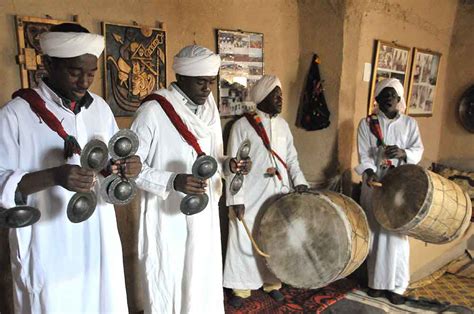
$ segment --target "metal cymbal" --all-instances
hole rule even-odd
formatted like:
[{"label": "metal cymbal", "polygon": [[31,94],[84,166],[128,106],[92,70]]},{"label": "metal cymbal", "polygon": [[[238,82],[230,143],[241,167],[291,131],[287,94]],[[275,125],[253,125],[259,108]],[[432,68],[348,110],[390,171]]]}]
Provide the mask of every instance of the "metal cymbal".
[{"label": "metal cymbal", "polygon": [[131,202],[135,196],[137,191],[137,187],[135,181],[131,179],[124,179],[119,177],[112,181],[108,188],[108,197],[111,203],[115,205],[123,205],[127,204]]},{"label": "metal cymbal", "polygon": [[458,110],[459,118],[463,127],[470,132],[474,134],[474,84],[464,93],[459,104]]},{"label": "metal cymbal", "polygon": [[94,192],[82,193],[79,192],[74,194],[68,204],[67,211],[67,216],[70,221],[74,223],[78,223],[87,220],[94,213],[97,203],[97,198]]},{"label": "metal cymbal", "polygon": [[25,227],[31,225],[35,223],[40,219],[41,215],[40,211],[36,208],[28,206],[17,206],[8,209],[0,208],[0,227],[13,228],[18,228]]},{"label": "metal cymbal", "polygon": [[108,146],[109,151],[113,159],[116,160],[125,158],[129,157],[133,155],[137,152],[139,144],[139,140],[137,135],[132,130],[128,129],[122,129],[115,134],[109,141]]},{"label": "metal cymbal", "polygon": [[196,214],[200,212],[206,208],[209,201],[209,198],[207,194],[192,195],[190,194],[185,196],[182,200],[180,204],[180,209],[183,214],[188,215],[192,215]]},{"label": "metal cymbal", "polygon": [[202,180],[203,180],[207,179],[211,177],[216,173],[217,169],[217,164],[216,160],[212,157],[207,155],[202,155],[197,158],[192,167],[192,172],[193,176]]},{"label": "metal cymbal", "polygon": [[236,156],[237,161],[244,160],[242,159],[247,159],[249,156],[251,148],[251,144],[250,140],[247,139],[243,141],[239,147]]},{"label": "metal cymbal", "polygon": [[108,203],[112,203],[112,202],[109,197],[108,191],[109,191],[110,184],[119,177],[119,176],[115,174],[112,174],[103,179],[100,184],[100,194],[104,201],[105,201]]},{"label": "metal cymbal", "polygon": [[98,172],[105,168],[108,160],[108,148],[106,144],[100,140],[94,139],[87,143],[81,153],[80,162],[82,167],[86,169],[94,170],[94,171]]},{"label": "metal cymbal", "polygon": [[236,174],[231,181],[229,191],[230,189],[230,193],[233,195],[237,194],[241,189],[243,185],[244,180],[244,176],[243,175],[239,173],[240,174]]}]

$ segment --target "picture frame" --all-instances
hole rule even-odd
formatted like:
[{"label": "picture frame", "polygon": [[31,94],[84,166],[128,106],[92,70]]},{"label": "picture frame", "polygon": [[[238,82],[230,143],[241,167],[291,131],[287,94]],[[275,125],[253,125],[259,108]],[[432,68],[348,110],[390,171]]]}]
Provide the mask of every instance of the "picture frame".
[{"label": "picture frame", "polygon": [[264,37],[262,33],[251,32],[247,32],[239,30],[229,30],[217,29],[216,33],[217,51],[220,56],[222,61],[218,78],[218,106],[221,117],[240,115],[246,112],[250,112],[256,110],[256,104],[251,101],[249,97],[249,90],[264,74],[264,59],[263,49]]},{"label": "picture frame", "polygon": [[110,106],[115,116],[132,116],[139,107],[143,99],[155,90],[166,87],[166,33],[164,29],[135,25],[128,25],[106,22],[102,22],[102,29],[105,40],[104,61],[104,81],[105,99]]},{"label": "picture frame", "polygon": [[15,16],[15,20],[17,36],[17,45],[18,49],[17,62],[20,67],[21,88],[32,88],[37,87],[42,78],[47,74],[42,61],[42,53],[39,41],[39,36],[43,33],[48,31],[52,26],[63,23],[78,23],[74,21],[57,20],[49,18],[43,18],[27,16]]},{"label": "picture frame", "polygon": [[412,62],[409,95],[407,99],[407,111],[409,116],[423,116],[427,117],[432,116],[435,103],[436,90],[439,72],[439,68],[441,60],[441,53],[431,51],[426,49],[414,48]]},{"label": "picture frame", "polygon": [[374,59],[369,99],[368,114],[373,113],[377,105],[375,101],[375,88],[378,81],[387,78],[395,78],[399,79],[403,86],[405,91],[405,95],[402,95],[406,98],[408,94],[409,76],[411,52],[411,48],[394,43],[380,40],[376,40],[375,58]]}]

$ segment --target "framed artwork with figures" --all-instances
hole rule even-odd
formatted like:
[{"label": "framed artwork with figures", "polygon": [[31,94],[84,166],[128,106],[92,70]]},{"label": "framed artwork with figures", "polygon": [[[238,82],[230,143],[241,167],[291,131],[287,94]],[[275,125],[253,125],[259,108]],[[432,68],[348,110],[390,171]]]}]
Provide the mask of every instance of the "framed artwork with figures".
[{"label": "framed artwork with figures", "polygon": [[436,90],[438,79],[439,67],[441,59],[441,54],[439,53],[417,48],[414,48],[412,67],[409,94],[407,105],[408,114],[412,116],[432,116],[435,103]]},{"label": "framed artwork with figures", "polygon": [[166,32],[160,28],[152,28],[144,26],[115,24],[103,22],[103,33],[106,41],[104,55],[104,71],[105,99],[110,106],[115,116],[132,116],[146,96],[157,89],[166,87]]},{"label": "framed artwork with figures", "polygon": [[49,18],[44,18],[24,16],[16,16],[15,18],[17,34],[18,52],[17,61],[20,67],[21,88],[33,88],[37,86],[46,73],[42,60],[42,53],[39,42],[39,36],[43,33],[48,31],[54,25],[65,23],[76,23],[73,21],[69,21],[57,20]]}]

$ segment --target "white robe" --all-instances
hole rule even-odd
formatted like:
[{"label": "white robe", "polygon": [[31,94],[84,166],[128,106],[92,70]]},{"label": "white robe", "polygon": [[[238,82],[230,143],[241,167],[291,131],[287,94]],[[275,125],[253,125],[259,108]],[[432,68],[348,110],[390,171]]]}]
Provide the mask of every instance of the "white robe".
[{"label": "white robe", "polygon": [[[131,127],[140,137],[139,153],[143,162],[142,171],[137,180],[137,184],[142,190],[141,208],[139,222],[139,236],[138,253],[142,271],[145,294],[145,313],[224,313],[219,213],[218,202],[221,195],[223,171],[222,167],[208,182],[207,193],[209,197],[208,206],[200,213],[189,216],[183,214],[179,208],[184,194],[173,189],[171,181],[175,174],[182,173],[190,174],[197,155],[193,148],[182,138],[161,107],[155,100],[142,104]],[[203,151],[217,159],[219,166],[224,162],[221,124],[219,114],[212,93],[204,105],[198,107],[197,115],[186,106],[187,100],[172,85],[167,89],[157,91],[171,103],[190,131],[196,136]]]},{"label": "white robe", "polygon": [[[244,204],[245,208],[244,218],[250,229],[255,233],[254,226],[255,219],[263,203],[270,197],[280,193],[288,193],[293,185],[308,185],[299,166],[297,153],[293,143],[293,137],[286,121],[278,116],[270,119],[268,115],[260,111],[257,111],[262,120],[265,129],[269,137],[272,147],[277,153],[288,165],[288,172],[278,160],[277,164],[283,178],[281,182],[276,176],[270,177],[263,176],[268,168],[275,166],[274,160],[270,156],[261,139],[245,117],[236,121],[231,130],[228,146],[228,155],[235,156],[240,145],[245,139],[249,139],[251,143],[250,156],[253,162],[252,171],[245,177],[243,187],[236,195],[232,196],[227,186],[227,205]],[[262,257],[254,252],[250,241],[241,222],[236,218],[233,212],[229,210],[229,232],[227,250],[224,272],[224,287],[236,289],[257,289],[265,283],[270,284],[280,282],[267,268]]]},{"label": "white robe", "polygon": [[[11,229],[9,233],[14,291],[14,304],[16,313],[111,313],[128,312],[123,268],[121,244],[118,232],[114,207],[104,202],[99,195],[99,183],[95,188],[98,199],[96,210],[89,219],[81,223],[71,223],[68,219],[66,213],[67,204],[74,193],[58,185],[28,196],[28,205],[38,208],[43,216],[35,225],[17,229]],[[0,198],[0,205],[6,208],[15,206],[14,193],[22,177],[27,173],[59,166],[65,163],[63,155],[64,141],[42,121],[38,117],[30,108],[29,104],[21,98],[15,98],[0,109]],[[42,82],[36,90],[45,101],[48,109],[60,120],[67,133],[75,136],[82,148],[91,138],[99,138],[106,141],[118,130],[113,114],[103,99],[91,93],[94,100],[90,107],[84,108],[76,115],[71,111],[62,106],[60,98]],[[66,162],[79,164],[79,159],[76,155]]]},{"label": "white robe", "polygon": [[[371,248],[367,259],[369,282],[369,287],[382,290],[388,290],[402,295],[409,283],[409,242],[407,236],[389,231],[379,225],[372,212],[372,188],[368,187],[364,178],[361,195],[361,206],[366,210],[370,227],[372,231]],[[386,145],[395,145],[406,151],[408,164],[417,164],[421,159],[424,150],[416,120],[403,114],[399,114],[395,119],[389,119],[380,111],[378,117]],[[376,137],[371,133],[366,117],[360,121],[358,132],[358,147],[360,164],[355,169],[361,176],[366,169],[373,169],[380,180],[386,172],[379,165],[378,151]],[[398,166],[398,160],[391,160],[394,166]]]}]

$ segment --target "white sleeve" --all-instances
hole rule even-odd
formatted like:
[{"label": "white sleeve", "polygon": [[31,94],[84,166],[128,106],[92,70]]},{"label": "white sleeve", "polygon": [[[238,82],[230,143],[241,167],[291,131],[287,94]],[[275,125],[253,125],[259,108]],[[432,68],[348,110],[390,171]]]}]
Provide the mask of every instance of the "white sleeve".
[{"label": "white sleeve", "polygon": [[154,160],[153,156],[160,153],[159,150],[159,143],[153,146],[155,151],[151,151],[153,142],[159,137],[159,127],[156,123],[157,119],[156,114],[161,107],[153,100],[142,105],[137,112],[131,128],[138,136],[140,142],[137,154],[141,159],[142,165],[142,169],[136,181],[139,188],[146,191],[157,195],[164,199],[168,197],[169,193],[173,190],[172,184],[176,175],[176,173],[154,168],[149,165],[149,160]]},{"label": "white sleeve", "polygon": [[301,171],[298,159],[298,155],[295,147],[293,137],[289,127],[285,122],[286,126],[288,143],[287,141],[287,158],[286,162],[288,167],[288,172],[292,180],[294,186],[303,185],[309,186],[306,180],[302,171]]},{"label": "white sleeve", "polygon": [[411,119],[409,126],[409,138],[405,150],[407,157],[407,164],[416,164],[420,162],[424,151],[424,147],[422,142],[418,125],[415,119]]},{"label": "white sleeve", "polygon": [[19,168],[20,149],[19,136],[19,120],[17,116],[10,106],[8,105],[0,109],[0,149],[2,152],[0,155],[0,207],[8,208],[16,206],[15,201],[15,193],[18,184],[27,172]]},{"label": "white sleeve", "polygon": [[371,169],[376,173],[377,167],[375,161],[371,153],[372,148],[370,142],[370,132],[368,124],[366,119],[362,119],[359,124],[358,129],[357,141],[358,147],[359,163],[354,170],[360,175],[364,174],[364,170]]},{"label": "white sleeve", "polygon": [[[238,149],[242,142],[245,138],[244,137],[243,130],[241,126],[240,120],[238,120],[232,127],[229,137],[227,148],[227,155],[234,157],[236,156]],[[238,193],[233,196],[230,192],[230,183],[234,176],[230,176],[226,182],[226,205],[229,206],[233,205],[244,204],[245,198],[244,199],[245,183],[245,178],[243,185]]]}]

